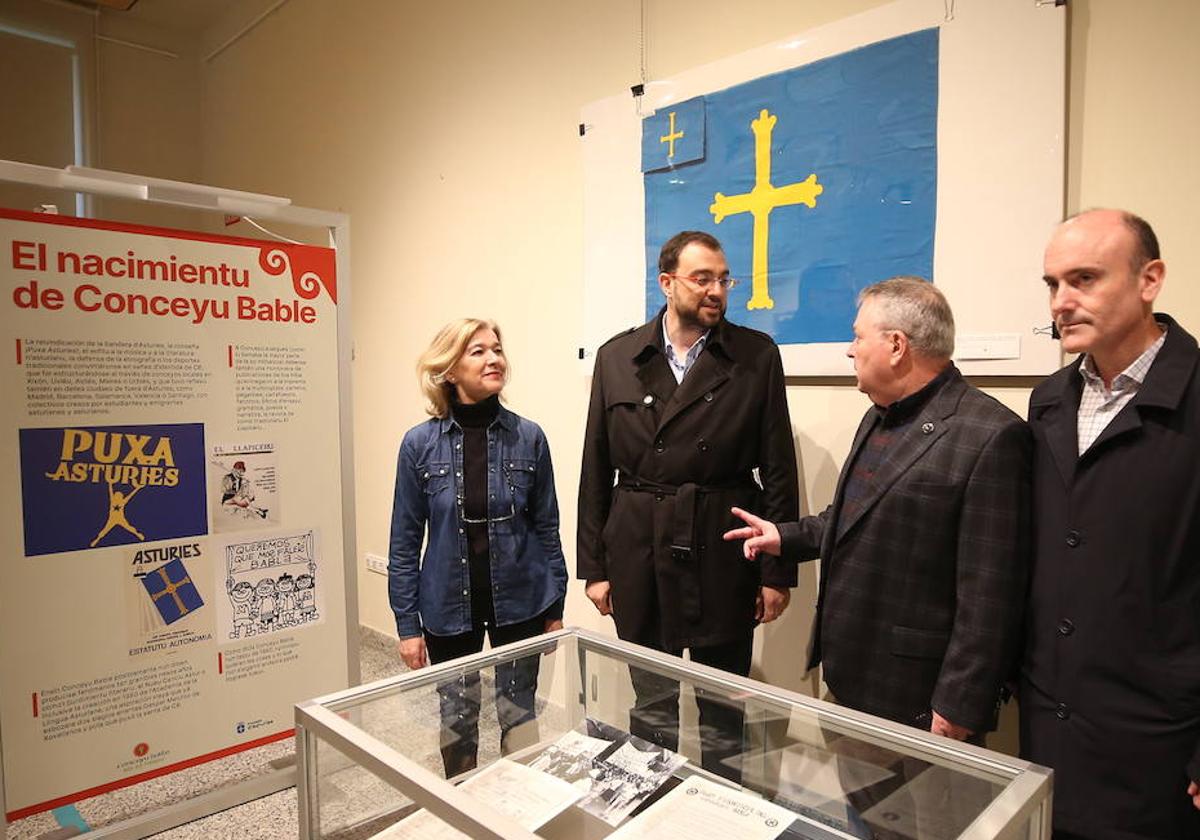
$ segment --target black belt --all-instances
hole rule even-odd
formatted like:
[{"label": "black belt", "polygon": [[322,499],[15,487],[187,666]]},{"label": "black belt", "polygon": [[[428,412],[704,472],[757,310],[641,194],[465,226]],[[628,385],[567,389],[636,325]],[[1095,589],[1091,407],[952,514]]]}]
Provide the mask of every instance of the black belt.
[{"label": "black belt", "polygon": [[638,479],[619,471],[616,487],[635,492],[653,493],[660,497],[673,496],[675,500],[672,524],[671,549],[672,560],[683,563],[691,560],[692,555],[696,513],[698,500],[702,495],[733,490],[746,490],[757,492],[759,488],[753,481],[749,480],[720,485],[700,485],[693,482],[672,485]]}]

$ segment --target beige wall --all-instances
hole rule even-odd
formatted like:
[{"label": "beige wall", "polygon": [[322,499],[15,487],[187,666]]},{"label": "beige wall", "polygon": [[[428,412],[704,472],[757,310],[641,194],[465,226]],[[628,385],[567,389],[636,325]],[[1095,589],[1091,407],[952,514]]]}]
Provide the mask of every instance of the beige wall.
[{"label": "beige wall", "polygon": [[[195,39],[190,35],[161,27],[139,26],[117,15],[102,17],[98,30],[104,35],[176,54],[170,56],[107,41],[97,41],[96,88],[97,115],[91,165],[106,169],[190,182],[201,181],[200,64]],[[159,225],[194,228],[203,225],[203,215],[177,208],[153,207],[108,199],[98,207],[95,215]]]},{"label": "beige wall", "polygon": [[[83,165],[191,182],[200,179],[200,69],[195,38],[172,28],[141,26],[120,15],[97,16],[81,8],[35,0],[0,0],[0,23],[68,40],[75,48],[47,47],[25,38],[7,35],[0,42],[0,104],[4,105],[0,134],[0,157],[57,168],[76,163],[72,129],[70,53],[77,55],[83,105]],[[202,223],[200,215],[176,208],[151,207],[143,203],[97,198],[91,212],[98,217],[190,228]],[[0,204],[27,210],[43,202],[58,204],[64,213],[74,213],[74,194],[0,184]],[[95,38],[96,34],[151,48],[146,50]]]},{"label": "beige wall", "polygon": [[[348,211],[353,226],[354,427],[361,617],[365,624],[394,633],[384,578],[362,569],[362,552],[386,553],[395,452],[403,431],[423,418],[412,374],[412,363],[440,322],[468,313],[493,316],[503,324],[514,375],[508,391],[511,407],[543,424],[554,451],[568,563],[572,566],[577,476],[587,387],[574,362],[581,310],[581,175],[577,124],[580,105],[622,91],[639,79],[639,1],[466,0],[438,3],[385,0],[292,0],[211,61],[202,58],[270,5],[270,0],[242,0],[205,33],[201,44],[165,30],[110,33],[166,46],[182,54],[174,60],[104,44],[100,49],[99,112],[93,162],[101,166],[288,196],[300,205]],[[1192,282],[1200,272],[1196,201],[1200,179],[1193,139],[1199,127],[1200,53],[1194,48],[1200,5],[1188,0],[1074,0],[1071,4],[1067,206],[1072,209],[1101,204],[1126,205],[1146,215],[1160,231],[1171,272],[1162,306],[1200,330],[1200,298]],[[646,0],[647,75],[661,77],[878,5],[880,0],[744,0]],[[804,496],[813,510],[826,505],[865,401],[847,382],[790,385],[789,402],[803,464]],[[816,572],[806,568],[790,614],[760,635],[759,675],[781,685],[800,686],[798,654],[806,640]],[[566,620],[585,626],[609,629],[572,584]],[[1023,415],[1029,381],[989,389]],[[21,7],[57,8],[25,0],[4,0],[0,11]],[[111,215],[142,212],[122,204]]]},{"label": "beige wall", "polygon": [[1169,277],[1158,307],[1176,315],[1195,335],[1200,329],[1200,204],[1200,164],[1195,139],[1200,131],[1200,110],[1196,106],[1200,88],[1200,53],[1195,46],[1200,27],[1200,5],[1190,0],[1152,0],[1133,4],[1118,0],[1072,1],[1070,65],[1067,205],[1070,210],[1109,205],[1124,206],[1142,214],[1156,227],[1169,268]]},{"label": "beige wall", "polygon": [[[580,314],[581,205],[578,107],[624,89],[639,79],[639,2],[398,3],[385,0],[332,4],[318,0],[292,0],[204,69],[204,180],[290,196],[300,204],[347,210],[353,225],[355,435],[359,550],[385,553],[395,452],[403,431],[423,418],[412,375],[412,362],[441,321],[470,312],[497,317],[503,326],[515,373],[508,392],[512,407],[543,424],[554,450],[568,561],[573,563],[574,506],[587,387],[573,360]],[[1188,235],[1196,226],[1189,196],[1198,185],[1192,146],[1200,62],[1191,40],[1200,12],[1189,0],[1156,0],[1138,5],[1115,0],[1072,3],[1068,206],[1124,203],[1146,214],[1161,229],[1175,282],[1165,300],[1184,320],[1200,326],[1200,296],[1186,289],[1186,278],[1200,271],[1200,250]],[[661,77],[879,4],[870,0],[837,4],[768,0],[731,4],[709,0],[650,0],[647,15],[648,75]],[[811,509],[825,506],[865,401],[851,386],[792,384],[788,397],[803,463],[805,496]],[[805,640],[814,579],[810,568],[791,614],[764,634],[761,674],[775,682],[798,686],[797,652]],[[392,632],[384,578],[360,570],[360,610],[364,623]],[[591,627],[605,627],[574,584],[568,600],[567,621]],[[1027,387],[990,389],[1023,414]],[[232,19],[208,35],[215,44],[237,25]]]},{"label": "beige wall", "polygon": [[[574,359],[581,319],[581,176],[577,128],[580,105],[623,90],[639,79],[639,4],[568,2],[417,4],[377,2],[332,5],[314,0],[293,0],[209,66],[205,78],[205,178],[210,182],[288,195],[300,203],[349,211],[353,233],[355,431],[359,550],[386,554],[395,451],[404,431],[423,417],[411,370],[415,359],[441,322],[470,312],[493,316],[503,325],[514,376],[507,392],[513,408],[543,424],[554,452],[568,563],[573,567],[576,487],[588,386]],[[828,5],[786,1],[738,8],[712,3],[648,3],[648,74],[664,75],[825,22],[835,16]],[[862,405],[860,396],[844,388],[794,389],[791,397],[816,503],[824,504]],[[807,615],[799,608],[772,632],[772,680],[799,685],[799,672],[788,652],[807,631]],[[393,633],[384,578],[364,571],[360,561],[360,614],[365,624]],[[567,622],[609,630],[573,583],[567,605]],[[842,12],[869,8],[877,2],[842,3]],[[797,601],[812,601],[812,588]]]}]

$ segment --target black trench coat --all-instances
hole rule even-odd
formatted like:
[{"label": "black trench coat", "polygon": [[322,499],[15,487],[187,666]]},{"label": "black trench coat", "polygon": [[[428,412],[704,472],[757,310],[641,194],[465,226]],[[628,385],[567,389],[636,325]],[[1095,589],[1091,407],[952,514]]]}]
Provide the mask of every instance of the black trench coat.
[{"label": "black trench coat", "polygon": [[793,521],[799,516],[796,461],[779,350],[767,335],[723,320],[711,330],[706,345],[682,383],[677,385],[664,353],[661,310],[651,322],[608,341],[597,353],[583,454],[578,514],[577,577],[610,582],[616,632],[623,639],[668,650],[730,642],[752,633],[758,586],[794,587],[796,567],[765,556],[754,562],[743,559],[741,542],[723,542],[722,532],[741,523],[728,510],[734,504],[776,521]]},{"label": "black trench coat", "polygon": [[1174,840],[1200,839],[1200,814],[1185,793],[1189,778],[1200,779],[1200,375],[1196,340],[1171,319],[1158,316],[1168,327],[1166,340],[1138,392],[1082,457],[1077,454],[1077,416],[1082,383],[1078,362],[1052,376],[1032,393],[1029,420],[1035,439],[1034,493],[1035,557],[1020,694],[1023,755],[1055,770],[1054,827],[1092,838]]}]

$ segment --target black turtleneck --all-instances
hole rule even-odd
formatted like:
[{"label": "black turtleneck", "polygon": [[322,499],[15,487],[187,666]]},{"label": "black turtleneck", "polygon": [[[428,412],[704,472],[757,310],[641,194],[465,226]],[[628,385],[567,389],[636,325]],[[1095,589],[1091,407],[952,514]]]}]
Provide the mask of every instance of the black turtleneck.
[{"label": "black turtleneck", "polygon": [[452,411],[454,418],[462,427],[485,428],[499,415],[499,395],[493,395],[482,401],[465,405],[455,398],[452,402]]},{"label": "black turtleneck", "polygon": [[957,368],[951,361],[932,379],[917,391],[887,406],[875,406],[881,417],[881,424],[886,427],[894,427],[906,424],[916,416],[942,387],[947,382],[956,374]]},{"label": "black turtleneck", "polygon": [[479,625],[486,621],[492,627],[495,623],[493,603],[491,595],[490,548],[487,520],[489,516],[488,495],[488,456],[487,429],[499,414],[499,396],[495,395],[475,404],[464,404],[455,400],[452,404],[453,418],[463,430],[463,513],[465,518],[484,521],[464,524],[467,539],[473,624]]},{"label": "black turtleneck", "polygon": [[[490,546],[487,520],[489,516],[488,483],[489,460],[487,430],[499,415],[499,395],[495,395],[475,404],[463,404],[454,399],[451,406],[453,418],[463,430],[463,514],[465,518],[485,521],[464,524],[467,541],[472,613],[472,622],[477,628],[485,622],[491,627],[495,626],[494,608],[491,589]],[[564,599],[559,599],[541,616],[545,620],[559,620],[563,617]]]}]

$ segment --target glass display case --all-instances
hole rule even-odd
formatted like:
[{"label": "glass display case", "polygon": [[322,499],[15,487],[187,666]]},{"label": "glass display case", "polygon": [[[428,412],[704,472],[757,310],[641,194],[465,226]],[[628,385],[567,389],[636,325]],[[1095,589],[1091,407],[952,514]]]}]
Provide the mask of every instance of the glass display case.
[{"label": "glass display case", "polygon": [[[1045,768],[606,637],[572,628],[298,704],[296,709],[300,837],[346,840],[460,837],[492,839],[612,838],[621,840],[718,837],[722,840],[881,838],[885,840],[1015,838],[1050,838],[1051,772]],[[723,727],[698,724],[695,698],[709,705],[707,721],[724,721]],[[665,710],[679,693],[678,728]],[[731,735],[730,710],[745,723]]]}]

